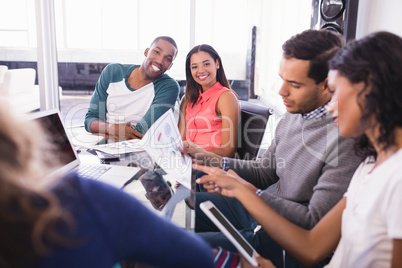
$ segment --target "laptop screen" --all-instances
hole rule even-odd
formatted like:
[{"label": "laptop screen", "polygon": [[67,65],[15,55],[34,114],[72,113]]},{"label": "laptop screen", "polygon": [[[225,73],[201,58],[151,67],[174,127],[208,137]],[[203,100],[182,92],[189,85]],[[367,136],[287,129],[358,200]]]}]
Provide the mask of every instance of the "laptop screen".
[{"label": "laptop screen", "polygon": [[77,166],[80,162],[74,149],[69,139],[61,119],[59,111],[55,109],[52,110],[42,111],[30,115],[29,118],[33,119],[39,123],[48,135],[50,142],[54,144],[56,152],[52,157],[57,157],[62,166],[60,172],[66,172]]}]

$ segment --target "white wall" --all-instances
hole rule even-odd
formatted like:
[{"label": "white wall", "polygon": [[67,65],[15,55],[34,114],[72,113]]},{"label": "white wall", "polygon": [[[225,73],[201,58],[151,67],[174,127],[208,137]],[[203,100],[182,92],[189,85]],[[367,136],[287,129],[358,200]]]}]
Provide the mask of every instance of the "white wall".
[{"label": "white wall", "polygon": [[357,23],[356,34],[356,38],[360,38],[370,33],[377,31],[383,31],[381,30],[389,31],[402,37],[402,18],[401,14],[402,6],[402,0],[360,0],[359,5]]}]

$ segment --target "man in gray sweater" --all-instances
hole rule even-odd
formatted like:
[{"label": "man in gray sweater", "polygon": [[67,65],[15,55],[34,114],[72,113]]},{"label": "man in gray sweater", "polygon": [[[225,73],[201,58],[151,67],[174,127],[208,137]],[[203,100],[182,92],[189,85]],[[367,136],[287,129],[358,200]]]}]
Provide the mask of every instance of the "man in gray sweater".
[{"label": "man in gray sweater", "polygon": [[[242,178],[252,183],[256,188],[256,193],[270,206],[287,219],[303,228],[310,229],[341,199],[347,188],[354,172],[362,160],[353,151],[353,140],[341,138],[337,128],[333,125],[331,116],[326,112],[326,108],[332,97],[327,86],[328,61],[343,45],[342,36],[326,30],[307,30],[291,38],[283,44],[283,54],[279,74],[283,81],[282,86],[279,91],[287,110],[276,127],[275,138],[260,160],[253,161],[225,158],[206,151],[186,141],[181,151],[189,154],[206,165],[217,166],[225,170],[232,169]],[[196,192],[196,216],[195,231],[213,246],[221,246],[230,250],[236,250],[199,208],[201,202],[211,200],[256,248],[260,255],[272,260],[277,267],[282,267],[282,249],[261,230],[258,230],[258,224],[236,199],[205,192]],[[302,267],[292,256],[286,255],[286,267]],[[316,267],[323,266],[323,262]]]}]

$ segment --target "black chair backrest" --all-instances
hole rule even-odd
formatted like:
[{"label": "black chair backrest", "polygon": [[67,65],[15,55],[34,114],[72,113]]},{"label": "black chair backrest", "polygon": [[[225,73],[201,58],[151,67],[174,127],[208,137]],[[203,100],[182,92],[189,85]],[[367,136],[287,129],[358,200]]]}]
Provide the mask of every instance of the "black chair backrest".
[{"label": "black chair backrest", "polygon": [[237,95],[239,100],[248,101],[249,99],[250,80],[231,80],[230,83],[231,88],[235,91]]},{"label": "black chair backrest", "polygon": [[257,157],[260,146],[265,130],[269,117],[273,112],[273,110],[267,107],[262,106],[248,102],[242,101],[240,99],[241,117],[240,125],[238,136],[238,146],[236,156],[237,158],[242,159],[252,160]]}]

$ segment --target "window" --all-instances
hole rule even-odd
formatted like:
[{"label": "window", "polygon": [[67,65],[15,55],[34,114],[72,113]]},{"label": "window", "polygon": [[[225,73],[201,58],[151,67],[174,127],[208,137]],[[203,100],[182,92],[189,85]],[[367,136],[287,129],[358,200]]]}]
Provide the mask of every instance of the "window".
[{"label": "window", "polygon": [[34,1],[20,0],[15,0],[11,1],[5,0],[0,0],[0,47],[5,47],[24,48],[28,47],[32,48],[36,48],[36,40],[34,4]]},{"label": "window", "polygon": [[[282,43],[292,35],[310,27],[311,0],[268,1],[264,0],[116,0],[55,0],[55,13],[58,60],[62,62],[105,63],[111,62],[132,63],[141,63],[145,49],[156,36],[163,35],[172,36],[178,44],[179,52],[172,68],[167,72],[176,79],[185,79],[185,70],[184,63],[187,52],[195,45],[207,43],[213,46],[221,56],[228,79],[246,79],[246,71],[249,49],[251,42],[251,28],[257,25],[257,42],[255,80],[255,90],[258,95],[270,100],[277,98],[277,75]],[[0,0],[0,53],[0,61],[35,61],[36,51],[35,0]]]}]

